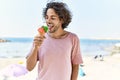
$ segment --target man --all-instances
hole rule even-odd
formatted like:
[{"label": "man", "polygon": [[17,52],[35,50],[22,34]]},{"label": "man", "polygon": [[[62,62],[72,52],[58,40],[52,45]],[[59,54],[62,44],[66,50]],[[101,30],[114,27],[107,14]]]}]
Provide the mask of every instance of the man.
[{"label": "man", "polygon": [[48,31],[44,36],[38,35],[34,38],[34,40],[32,48],[28,56],[27,57],[27,62],[26,60],[27,65],[27,69],[30,71],[34,68],[37,62],[39,62],[38,65],[38,75],[37,80],[77,80],[78,72],[79,68],[79,64],[83,63],[80,51],[80,47],[79,38],[73,33],[69,32],[65,30],[64,30],[68,25],[71,21],[72,17],[69,10],[68,9],[67,5],[61,2],[51,2],[47,4],[46,7],[43,12],[43,17],[44,17],[49,30]]}]

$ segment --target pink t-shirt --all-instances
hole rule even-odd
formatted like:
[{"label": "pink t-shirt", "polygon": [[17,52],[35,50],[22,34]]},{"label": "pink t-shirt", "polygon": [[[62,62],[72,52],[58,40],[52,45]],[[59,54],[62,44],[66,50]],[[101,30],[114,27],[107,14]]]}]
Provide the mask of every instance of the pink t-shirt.
[{"label": "pink t-shirt", "polygon": [[70,80],[71,76],[72,68],[72,64],[81,64],[83,62],[82,59],[80,51],[80,47],[79,38],[74,34],[69,32],[69,34],[64,38],[60,39],[56,39],[52,38],[47,34],[46,35],[45,34],[46,38],[42,44],[38,52],[38,62],[39,60],[38,67],[38,76],[37,80]]}]

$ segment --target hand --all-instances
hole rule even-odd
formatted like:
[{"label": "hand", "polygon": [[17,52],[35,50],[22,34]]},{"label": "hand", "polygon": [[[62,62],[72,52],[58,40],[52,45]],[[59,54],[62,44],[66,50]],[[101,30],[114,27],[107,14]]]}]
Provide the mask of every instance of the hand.
[{"label": "hand", "polygon": [[34,39],[34,46],[36,47],[40,47],[40,46],[43,42],[45,38],[45,36],[39,34],[35,36]]}]

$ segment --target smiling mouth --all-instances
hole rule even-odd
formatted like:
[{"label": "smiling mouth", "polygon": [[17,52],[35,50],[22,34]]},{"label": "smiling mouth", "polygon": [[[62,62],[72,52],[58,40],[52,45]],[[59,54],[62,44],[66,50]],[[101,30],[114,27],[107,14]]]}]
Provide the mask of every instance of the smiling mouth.
[{"label": "smiling mouth", "polygon": [[50,30],[54,27],[53,24],[48,24],[48,29]]}]

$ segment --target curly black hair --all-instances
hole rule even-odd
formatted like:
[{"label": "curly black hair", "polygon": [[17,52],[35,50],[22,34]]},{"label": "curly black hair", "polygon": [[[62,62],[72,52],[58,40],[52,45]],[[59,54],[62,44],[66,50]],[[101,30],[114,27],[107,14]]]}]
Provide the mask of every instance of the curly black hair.
[{"label": "curly black hair", "polygon": [[61,2],[49,2],[51,3],[47,3],[46,8],[43,9],[43,16],[45,19],[47,11],[49,8],[55,9],[54,10],[57,15],[58,15],[60,20],[62,19],[63,21],[62,27],[63,29],[66,28],[67,28],[67,27],[71,21],[72,20],[72,16],[70,10],[69,10],[67,5],[65,3]]}]

